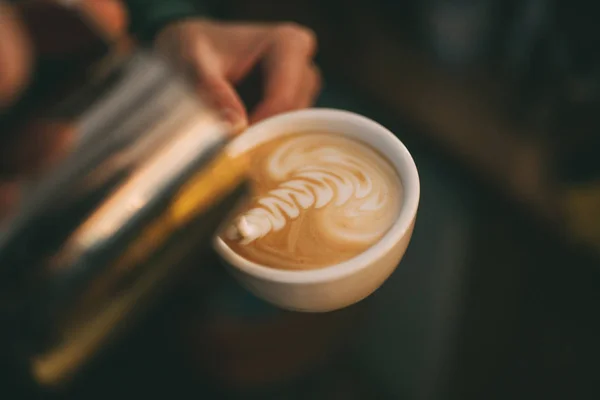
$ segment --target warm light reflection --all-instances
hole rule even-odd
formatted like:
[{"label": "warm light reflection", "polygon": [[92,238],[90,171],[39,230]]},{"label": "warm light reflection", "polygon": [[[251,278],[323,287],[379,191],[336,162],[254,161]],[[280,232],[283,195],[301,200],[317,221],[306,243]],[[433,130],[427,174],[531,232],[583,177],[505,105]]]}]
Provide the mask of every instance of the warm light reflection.
[{"label": "warm light reflection", "polygon": [[244,181],[247,168],[247,160],[243,157],[232,158],[226,154],[222,154],[199,172],[175,195],[169,207],[145,229],[118,261],[108,269],[109,273],[97,281],[82,301],[79,310],[83,312],[65,329],[65,340],[61,346],[48,353],[33,360],[33,372],[38,381],[44,384],[51,385],[68,378],[83,361],[95,353],[119,322],[124,320],[124,316],[130,313],[143,296],[166,274],[165,268],[149,266],[128,290],[124,291],[111,302],[92,316],[86,314],[86,305],[94,303],[101,296],[123,277],[122,271],[131,270],[145,262],[153,255],[155,250],[164,244],[171,235],[229,195]]}]

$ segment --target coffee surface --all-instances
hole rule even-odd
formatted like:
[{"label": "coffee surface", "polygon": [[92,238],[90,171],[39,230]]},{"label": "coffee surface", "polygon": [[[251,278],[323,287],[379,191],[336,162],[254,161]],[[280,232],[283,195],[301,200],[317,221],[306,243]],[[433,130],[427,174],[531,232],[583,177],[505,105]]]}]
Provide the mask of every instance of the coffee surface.
[{"label": "coffee surface", "polygon": [[249,173],[251,181],[251,197],[236,213],[232,221],[222,232],[221,237],[232,250],[245,259],[268,267],[291,270],[320,268],[337,264],[360,254],[378,241],[398,218],[403,196],[402,184],[396,171],[385,157],[367,145],[339,134],[318,132],[308,132],[284,136],[262,144],[251,150],[251,165]]}]

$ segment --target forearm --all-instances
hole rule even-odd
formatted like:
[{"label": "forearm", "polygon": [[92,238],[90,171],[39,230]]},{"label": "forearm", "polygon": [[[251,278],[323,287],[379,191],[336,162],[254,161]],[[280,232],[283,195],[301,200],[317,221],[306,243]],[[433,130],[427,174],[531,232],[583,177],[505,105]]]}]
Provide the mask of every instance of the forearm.
[{"label": "forearm", "polygon": [[123,0],[129,10],[130,20],[130,30],[133,35],[143,41],[151,41],[159,30],[167,24],[173,21],[205,14],[206,10],[199,0]]}]

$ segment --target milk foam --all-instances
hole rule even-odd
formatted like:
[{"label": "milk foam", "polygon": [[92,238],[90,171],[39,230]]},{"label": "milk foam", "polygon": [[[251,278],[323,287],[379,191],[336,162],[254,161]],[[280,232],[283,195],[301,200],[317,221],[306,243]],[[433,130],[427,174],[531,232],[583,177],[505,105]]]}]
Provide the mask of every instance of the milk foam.
[{"label": "milk foam", "polygon": [[[236,239],[245,246],[282,230],[302,216],[310,216],[312,224],[318,227],[318,233],[325,247],[328,242],[367,246],[378,240],[389,228],[397,216],[401,194],[401,185],[395,172],[383,157],[368,147],[346,138],[332,135],[323,136],[315,133],[295,136],[273,149],[263,164],[259,179],[267,179],[278,183],[275,187],[255,199],[254,206],[237,217],[234,229],[230,229],[227,234],[229,239]],[[286,248],[295,248],[297,244],[288,242],[298,239],[302,234],[295,238],[289,237]]]}]

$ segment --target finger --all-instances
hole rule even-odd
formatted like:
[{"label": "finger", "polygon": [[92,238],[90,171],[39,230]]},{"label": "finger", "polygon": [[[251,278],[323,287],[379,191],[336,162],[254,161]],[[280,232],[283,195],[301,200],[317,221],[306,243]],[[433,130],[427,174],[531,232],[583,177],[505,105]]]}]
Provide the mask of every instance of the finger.
[{"label": "finger", "polygon": [[23,88],[28,80],[33,56],[30,42],[25,30],[21,24],[17,15],[10,6],[0,0],[0,109],[7,106],[14,100],[16,96]]},{"label": "finger", "polygon": [[129,18],[128,15],[127,10],[120,0],[86,0],[78,4],[84,12],[89,13],[96,23],[98,23],[100,26],[109,37],[113,38],[121,36],[126,31]]},{"label": "finger", "polygon": [[212,50],[204,47],[202,43],[197,43],[193,57],[191,61],[194,75],[197,81],[198,89],[201,95],[211,103],[232,124],[234,131],[242,131],[247,125],[247,113],[242,101],[233,86],[226,78],[220,60]]},{"label": "finger", "polygon": [[294,25],[284,25],[278,30],[277,37],[265,58],[265,82],[264,99],[257,107],[252,118],[253,121],[262,119],[281,112],[297,108],[299,96],[303,89],[306,68],[311,64],[316,48],[316,40],[314,34],[308,29]]},{"label": "finger", "polygon": [[300,92],[297,105],[299,109],[302,108],[306,108],[312,106],[315,102],[321,89],[322,83],[322,79],[320,71],[317,66],[313,64],[306,70],[305,75],[305,85],[303,85],[303,90]]},{"label": "finger", "polygon": [[250,119],[250,123],[254,123],[281,112],[310,107],[314,104],[321,88],[322,80],[320,70],[314,64],[305,68],[303,76],[301,88],[293,102],[290,102],[287,107],[283,108],[264,110],[257,109]]},{"label": "finger", "polygon": [[248,122],[247,114],[245,108],[234,87],[228,81],[221,77],[211,77],[209,76],[202,79],[199,83],[199,90],[201,95],[205,95],[212,106],[216,108],[226,120],[230,122],[233,127],[234,131],[239,132],[243,130],[247,126]]}]

